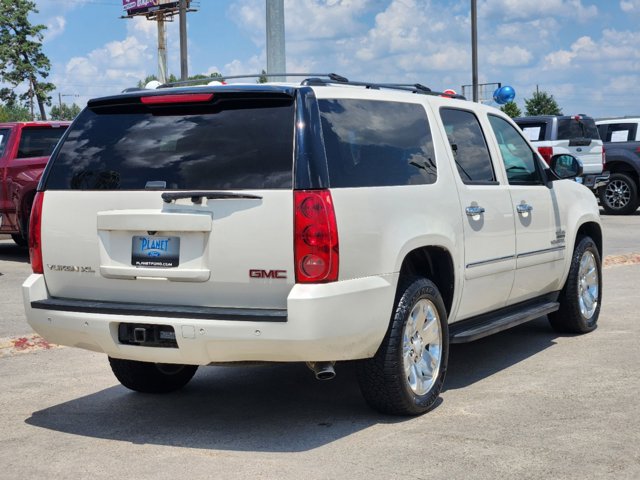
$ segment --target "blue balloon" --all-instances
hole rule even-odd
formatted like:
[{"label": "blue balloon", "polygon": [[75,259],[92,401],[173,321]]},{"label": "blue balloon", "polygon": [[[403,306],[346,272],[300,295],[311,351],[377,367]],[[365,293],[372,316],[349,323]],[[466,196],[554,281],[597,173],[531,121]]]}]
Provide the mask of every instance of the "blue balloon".
[{"label": "blue balloon", "polygon": [[515,90],[510,86],[503,86],[503,87],[496,89],[493,94],[493,98],[496,103],[502,105],[513,101],[516,95]]}]

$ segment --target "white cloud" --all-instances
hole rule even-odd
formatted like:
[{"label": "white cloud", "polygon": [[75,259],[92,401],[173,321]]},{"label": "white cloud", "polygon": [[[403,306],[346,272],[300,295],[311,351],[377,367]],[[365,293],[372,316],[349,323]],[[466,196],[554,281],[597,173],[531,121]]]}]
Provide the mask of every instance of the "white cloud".
[{"label": "white cloud", "polygon": [[558,16],[576,18],[581,21],[585,21],[594,18],[598,15],[598,8],[594,5],[584,6],[581,0],[537,0],[533,1],[521,0],[483,0],[479,5],[479,16],[497,18],[504,20],[525,20],[539,18],[550,18]]},{"label": "white cloud", "polygon": [[[136,86],[139,80],[144,79],[148,74],[157,73],[157,31],[155,22],[146,21],[142,16],[129,21],[127,25],[127,36],[122,40],[111,41],[91,51],[85,55],[71,58],[64,66],[56,65],[51,76],[52,82],[67,93],[77,92],[81,95],[77,103],[84,104],[89,98],[117,93],[128,87]],[[176,27],[169,25],[170,32],[169,39]]]},{"label": "white cloud", "polygon": [[575,41],[568,50],[560,50],[549,53],[544,57],[544,70],[560,69],[578,66],[591,65],[598,62],[607,72],[625,70],[631,68],[638,68],[640,64],[640,51],[636,48],[640,40],[640,32],[620,31],[608,29],[602,32],[602,38],[596,42],[588,36],[584,36]]},{"label": "white cloud", "polygon": [[640,0],[621,0],[620,2],[620,6],[621,10],[627,13],[636,12],[640,12]]},{"label": "white cloud", "polygon": [[47,28],[44,32],[44,42],[48,42],[59,36],[64,33],[66,25],[66,19],[62,16],[57,16],[50,18],[46,26]]},{"label": "white cloud", "polygon": [[516,45],[514,46],[509,46],[496,50],[491,51],[488,56],[488,60],[489,64],[497,66],[521,66],[529,64],[533,57],[532,53],[528,50],[522,47]]}]

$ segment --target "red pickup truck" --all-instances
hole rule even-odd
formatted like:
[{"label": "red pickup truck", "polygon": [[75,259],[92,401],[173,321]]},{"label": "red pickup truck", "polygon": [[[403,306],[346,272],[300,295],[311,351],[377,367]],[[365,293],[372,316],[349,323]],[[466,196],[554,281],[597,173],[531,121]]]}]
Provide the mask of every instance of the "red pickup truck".
[{"label": "red pickup truck", "polygon": [[32,203],[39,180],[50,156],[58,141],[70,123],[66,122],[48,121],[50,122],[16,122],[0,123],[0,234],[10,234],[17,244],[23,246],[27,246],[28,224]]}]

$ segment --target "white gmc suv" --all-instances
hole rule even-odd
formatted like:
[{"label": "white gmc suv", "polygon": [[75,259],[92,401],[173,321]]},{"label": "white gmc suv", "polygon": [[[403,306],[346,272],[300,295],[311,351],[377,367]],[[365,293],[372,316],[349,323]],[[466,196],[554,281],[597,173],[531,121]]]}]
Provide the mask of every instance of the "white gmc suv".
[{"label": "white gmc suv", "polygon": [[450,343],[471,341],[547,314],[555,330],[582,333],[595,329],[601,305],[602,233],[596,199],[587,188],[569,179],[581,174],[580,162],[569,155],[556,155],[549,168],[509,118],[496,109],[434,92],[423,86],[358,83],[333,75],[313,77],[296,84],[234,84],[140,90],[92,100],[72,124],[52,155],[35,200],[30,226],[30,249],[33,273],[22,286],[29,325],[51,342],[106,353],[116,378],[126,387],[141,392],[169,392],[185,386],[200,365],[224,362],[306,362],[319,378],[332,378],[336,361],[357,360],[359,381],[364,398],[374,409],[391,414],[420,414],[432,408],[444,384]]}]

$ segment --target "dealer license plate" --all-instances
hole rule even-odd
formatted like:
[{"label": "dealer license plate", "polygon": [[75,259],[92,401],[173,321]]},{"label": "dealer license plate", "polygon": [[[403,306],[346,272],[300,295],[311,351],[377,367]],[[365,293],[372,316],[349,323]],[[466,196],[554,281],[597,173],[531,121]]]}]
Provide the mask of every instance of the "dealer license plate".
[{"label": "dealer license plate", "polygon": [[133,236],[132,241],[132,265],[142,267],[160,267],[164,268],[177,267],[179,264],[180,238],[176,237],[142,236]]}]

